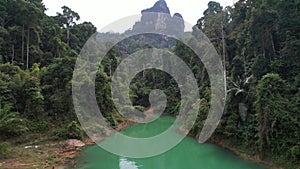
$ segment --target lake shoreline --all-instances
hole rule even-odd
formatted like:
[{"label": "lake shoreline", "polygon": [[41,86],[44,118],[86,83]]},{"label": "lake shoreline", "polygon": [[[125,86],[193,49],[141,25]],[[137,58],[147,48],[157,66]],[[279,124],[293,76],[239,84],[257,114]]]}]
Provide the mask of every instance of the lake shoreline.
[{"label": "lake shoreline", "polygon": [[[48,169],[52,169],[53,166],[56,169],[65,166],[75,167],[76,165],[75,159],[85,147],[90,146],[95,144],[91,138],[87,137],[82,140],[85,145],[79,148],[74,147],[72,148],[67,148],[65,145],[68,140],[60,141],[51,141],[47,144],[43,145],[41,144],[37,149],[32,151],[40,151],[47,152],[50,160],[42,161],[28,161],[24,161],[17,158],[11,159],[0,160],[0,167],[6,168],[15,169],[22,167],[31,166],[37,166],[42,167]],[[245,160],[251,161],[255,163],[264,165],[273,169],[283,169],[276,166],[271,162],[265,160],[261,160],[258,155],[248,155],[250,154],[240,152],[237,148],[228,144],[229,140],[222,140],[214,138],[210,138],[207,143],[213,144],[218,146],[229,151],[235,155]],[[126,121],[119,124],[116,128],[117,131],[120,131],[135,124],[135,123],[130,121]],[[25,151],[24,145],[16,147]],[[189,135],[187,136],[196,139],[196,137],[194,136]],[[32,149],[36,149],[33,146]]]},{"label": "lake shoreline", "polygon": [[82,141],[72,139],[59,141],[50,140],[44,139],[48,143],[36,144],[28,143],[24,143],[20,145],[11,145],[10,148],[13,154],[12,157],[7,158],[3,159],[0,159],[0,168],[9,169],[32,168],[37,168],[52,169],[54,166],[54,169],[58,169],[63,168],[60,166],[67,166],[74,167],[75,163],[74,159],[78,156],[81,150],[86,146],[94,144],[90,138],[86,138],[83,140],[84,146],[68,145],[71,140],[80,142]]},{"label": "lake shoreline", "polygon": [[[244,160],[250,161],[255,163],[263,165],[272,169],[284,169],[281,167],[276,166],[273,162],[271,162],[266,160],[262,160],[259,156],[258,154],[251,155],[246,153],[240,152],[237,147],[231,146],[228,144],[229,140],[220,140],[213,138],[215,139],[209,139],[207,142],[207,143],[216,145],[224,149],[229,151],[235,155],[236,156]],[[119,131],[123,130],[126,128],[131,126],[135,124],[135,123],[130,121],[126,121],[126,122],[121,123],[117,126],[116,130]],[[195,136],[187,135],[189,137],[196,139],[196,137]],[[93,142],[90,138],[89,142]],[[94,144],[90,144],[88,145],[92,145]]]},{"label": "lake shoreline", "polygon": [[[237,147],[231,146],[227,143],[231,141],[229,140],[225,140],[225,141],[214,139],[210,139],[208,143],[210,143],[218,146],[229,151],[238,157],[243,159],[246,160],[259,164],[263,165],[272,169],[284,169],[281,167],[276,166],[273,162],[271,162],[266,160],[262,160],[258,154],[251,155],[246,153],[240,152]],[[193,138],[195,138],[194,136]]]}]

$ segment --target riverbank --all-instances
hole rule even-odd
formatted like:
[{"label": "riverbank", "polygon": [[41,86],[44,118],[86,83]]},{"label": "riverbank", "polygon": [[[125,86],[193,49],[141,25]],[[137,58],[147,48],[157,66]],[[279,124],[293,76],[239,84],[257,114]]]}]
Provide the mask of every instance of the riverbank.
[{"label": "riverbank", "polygon": [[[40,141],[33,144],[32,143],[24,144],[13,147],[15,153],[15,158],[11,158],[4,160],[0,160],[0,169],[18,169],[29,168],[27,169],[40,168],[51,169],[53,168],[58,169],[62,168],[66,166],[69,168],[74,168],[76,164],[73,158],[77,157],[84,146],[95,144],[92,140],[88,138],[83,140],[84,145],[82,146],[69,145],[68,140],[64,141],[53,141],[45,139]],[[261,160],[258,155],[252,154],[252,155],[245,153],[241,152],[236,146],[232,146],[231,140],[221,139],[210,139],[209,143],[215,144],[221,147],[230,151],[237,156],[243,159],[255,162],[269,167],[273,169],[283,169],[275,166],[272,162]],[[120,131],[130,126],[136,124],[127,120],[126,122],[120,123],[115,130]]]},{"label": "riverbank", "polygon": [[259,155],[255,153],[251,153],[251,154],[245,152],[241,152],[237,147],[233,146],[231,140],[221,139],[223,140],[215,139],[211,139],[210,138],[209,143],[217,145],[220,147],[229,151],[235,155],[245,160],[251,161],[268,167],[272,169],[283,169],[283,167],[276,166],[273,162],[261,159]]},{"label": "riverbank", "polygon": [[[225,140],[227,139],[221,140],[215,139],[211,139],[207,142],[213,144],[214,144],[220,147],[229,151],[242,159],[254,162],[255,163],[263,165],[272,169],[282,169],[284,168],[280,167],[277,166],[273,163],[269,161],[263,160],[256,154],[250,154],[242,152],[238,148],[231,144],[230,140]],[[135,124],[135,123],[130,121],[126,121],[127,122],[120,123],[115,130],[120,131]],[[196,137],[190,136],[188,137],[193,137],[191,138],[196,139]],[[73,164],[75,164],[74,161]]]},{"label": "riverbank", "polygon": [[54,169],[52,168],[58,169],[63,168],[62,165],[67,164],[71,168],[76,164],[73,160],[78,154],[84,146],[93,144],[92,140],[87,138],[83,141],[77,140],[72,139],[63,141],[56,141],[44,139],[34,144],[30,143],[26,143],[18,145],[10,145],[9,149],[10,157],[0,160],[0,169]]},{"label": "riverbank", "polygon": [[[230,140],[223,139],[219,140],[215,138],[208,140],[208,143],[214,144],[224,149],[229,151],[240,158],[248,161],[252,161],[254,163],[260,164],[264,166],[268,167],[272,169],[284,169],[281,167],[276,166],[273,162],[271,162],[266,160],[262,160],[257,154],[253,153],[242,152],[240,148],[233,145],[232,146],[232,141]],[[128,121],[118,125],[117,130],[120,131],[130,126],[135,124],[135,123]],[[193,139],[197,139],[196,138],[195,136],[190,136],[189,134],[189,137],[192,137]],[[247,150],[252,152],[254,152],[251,150]]]},{"label": "riverbank", "polygon": [[[81,150],[86,146],[94,144],[94,142],[88,136],[81,141],[72,139],[67,140],[57,141],[47,137],[47,135],[39,135],[39,138],[37,139],[25,142],[18,140],[9,140],[6,142],[8,145],[7,149],[9,156],[4,158],[0,156],[0,169],[53,169],[57,169],[70,168],[74,168],[75,164],[74,158],[78,156]],[[117,126],[116,130],[119,131],[134,124],[133,122],[129,121],[125,121]],[[21,144],[18,142],[22,142]]]}]

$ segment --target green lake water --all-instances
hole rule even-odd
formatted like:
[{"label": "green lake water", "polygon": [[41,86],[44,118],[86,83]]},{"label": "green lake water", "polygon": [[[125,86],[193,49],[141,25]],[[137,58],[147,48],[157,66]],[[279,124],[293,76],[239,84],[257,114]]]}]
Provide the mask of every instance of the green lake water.
[{"label": "green lake water", "polygon": [[[137,159],[121,157],[108,152],[96,145],[90,146],[84,149],[76,160],[77,164],[77,168],[82,169],[266,169],[265,167],[239,158],[234,155],[230,152],[212,144],[199,144],[194,138],[186,137],[176,146],[170,150],[160,155],[148,158],[139,158]],[[123,130],[122,133],[133,137],[147,137],[159,134],[168,128],[174,122],[174,118],[168,117],[161,117],[153,122],[146,124],[137,124]],[[109,142],[109,139],[105,140]]]}]

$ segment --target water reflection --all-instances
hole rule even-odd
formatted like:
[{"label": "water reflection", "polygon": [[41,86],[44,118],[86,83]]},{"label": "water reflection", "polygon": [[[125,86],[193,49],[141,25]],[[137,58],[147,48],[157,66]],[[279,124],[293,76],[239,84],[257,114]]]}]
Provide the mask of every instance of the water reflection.
[{"label": "water reflection", "polygon": [[127,158],[121,157],[120,156],[119,164],[119,168],[122,169],[138,169],[138,165],[135,163],[137,162],[131,161],[130,162]]}]

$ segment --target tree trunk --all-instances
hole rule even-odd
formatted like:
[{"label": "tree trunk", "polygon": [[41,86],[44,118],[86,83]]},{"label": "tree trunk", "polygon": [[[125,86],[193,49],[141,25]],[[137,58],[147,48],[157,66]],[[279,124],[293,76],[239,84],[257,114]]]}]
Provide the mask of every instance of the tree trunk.
[{"label": "tree trunk", "polygon": [[30,30],[28,27],[27,38],[27,48],[26,61],[26,69],[30,68],[29,67],[29,44],[30,40],[29,42],[30,34]]},{"label": "tree trunk", "polygon": [[11,59],[11,63],[13,63],[15,55],[15,47],[16,46],[12,45],[12,52]]},{"label": "tree trunk", "polygon": [[145,76],[145,64],[143,64],[143,68],[142,75],[143,79]]},{"label": "tree trunk", "polygon": [[112,77],[112,63],[110,63],[110,71],[109,69],[110,73],[109,71],[110,77]]},{"label": "tree trunk", "polygon": [[21,51],[21,55],[22,63],[24,63],[24,25],[23,23],[22,30],[22,45],[21,49],[22,47]]},{"label": "tree trunk", "polygon": [[274,42],[273,37],[271,32],[270,34],[270,38],[272,46],[274,56],[275,55],[276,57],[276,51]]},{"label": "tree trunk", "polygon": [[295,10],[296,15],[298,12],[297,0],[294,0],[294,4],[296,4],[294,6],[296,7]]},{"label": "tree trunk", "polygon": [[68,27],[67,29],[67,44],[69,47],[70,37],[70,32]]},{"label": "tree trunk", "polygon": [[56,57],[60,58],[60,52],[59,51],[60,49],[58,45],[55,56]]},{"label": "tree trunk", "polygon": [[222,49],[223,47],[222,51],[223,49],[222,55],[223,53],[223,63],[224,65],[223,64],[224,71],[223,69],[224,73],[224,85],[225,93],[227,93],[227,82],[226,75],[227,77],[226,73],[227,75],[226,70],[226,44],[225,39],[224,24],[224,12],[222,15],[222,21],[221,25],[222,31]]}]

